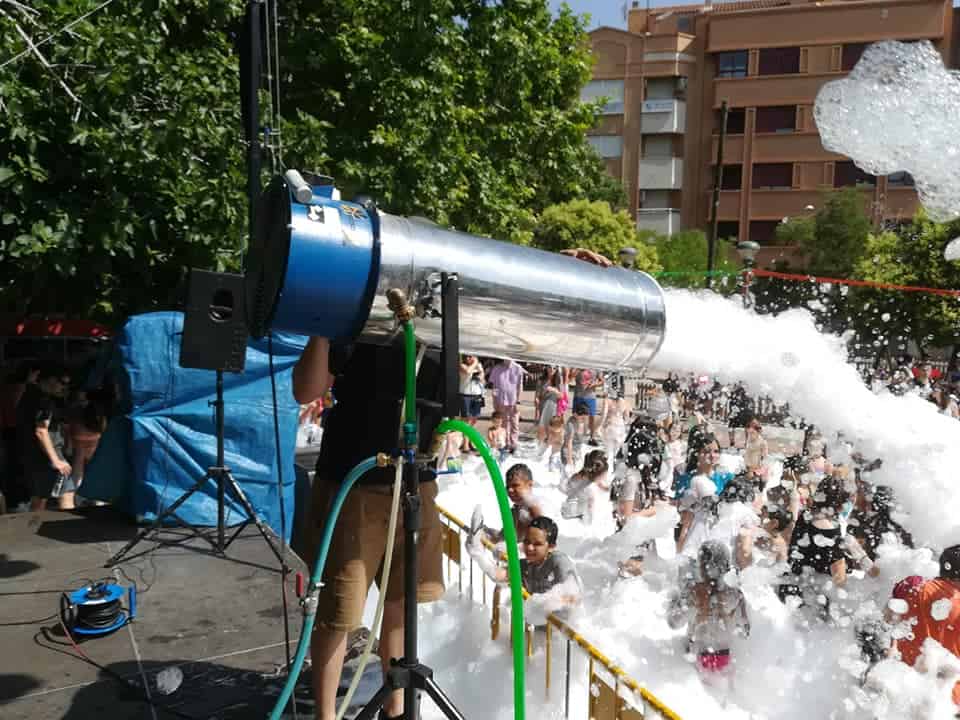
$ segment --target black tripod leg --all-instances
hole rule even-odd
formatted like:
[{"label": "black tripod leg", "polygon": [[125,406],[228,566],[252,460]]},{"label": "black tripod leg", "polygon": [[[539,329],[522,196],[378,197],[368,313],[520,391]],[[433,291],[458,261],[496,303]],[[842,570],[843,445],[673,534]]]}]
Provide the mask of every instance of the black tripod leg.
[{"label": "black tripod leg", "polygon": [[[276,546],[261,519],[232,475],[226,470],[223,475],[225,481],[232,490],[243,506],[249,518],[247,522],[253,521],[260,533],[282,566],[285,566],[284,559],[281,553]],[[222,549],[225,551],[227,546],[235,539],[238,533],[235,533],[225,545]],[[287,542],[282,537],[281,542]]]},{"label": "black tripod leg", "polygon": [[382,707],[393,691],[394,690],[385,684],[377,692],[364,707],[355,717],[354,720],[372,720]]},{"label": "black tripod leg", "polygon": [[440,688],[432,677],[426,677],[424,680],[424,689],[430,698],[445,716],[450,720],[465,720],[465,716],[456,708],[452,702]]},{"label": "black tripod leg", "polygon": [[191,488],[160,514],[151,525],[145,528],[115,555],[106,561],[105,567],[111,567],[117,564],[138,544],[161,527],[165,518],[172,516],[182,525],[193,531],[197,536],[204,537],[200,532],[186,524],[175,515],[177,509],[212,477],[208,473],[194,484]]}]

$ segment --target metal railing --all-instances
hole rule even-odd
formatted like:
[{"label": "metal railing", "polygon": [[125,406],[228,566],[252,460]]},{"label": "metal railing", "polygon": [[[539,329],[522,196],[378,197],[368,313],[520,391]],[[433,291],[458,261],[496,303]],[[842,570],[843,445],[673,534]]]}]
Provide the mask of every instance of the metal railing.
[{"label": "metal railing", "polygon": [[[546,696],[550,696],[552,671],[554,664],[554,632],[559,633],[566,646],[564,680],[564,718],[570,718],[572,662],[572,651],[576,650],[583,653],[587,660],[587,679],[589,716],[591,720],[633,720],[659,717],[668,720],[680,720],[679,716],[619,667],[605,654],[562,619],[550,614],[543,635],[546,665],[544,684]],[[469,529],[458,517],[438,506],[444,530],[443,549],[447,564],[447,578],[453,578],[455,563],[459,593],[464,593],[464,573],[468,575],[467,589],[472,595],[475,587],[473,582],[474,572],[472,557],[465,566],[462,555],[463,535]],[[500,587],[491,580],[491,639],[496,640],[499,635],[500,621]],[[526,633],[527,656],[532,657],[536,633],[528,626]],[[488,578],[484,572],[478,570],[481,577],[480,587],[482,604],[486,607]]]}]

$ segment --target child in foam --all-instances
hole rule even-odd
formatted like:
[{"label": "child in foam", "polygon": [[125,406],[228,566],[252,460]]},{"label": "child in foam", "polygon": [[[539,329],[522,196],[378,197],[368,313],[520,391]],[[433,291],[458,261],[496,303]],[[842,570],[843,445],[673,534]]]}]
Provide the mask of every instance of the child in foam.
[{"label": "child in foam", "polygon": [[500,411],[494,411],[491,417],[491,426],[488,428],[486,436],[487,442],[491,450],[498,455],[498,459],[502,464],[505,460],[508,452],[507,443],[507,432],[504,426],[504,414]]},{"label": "child in foam", "polygon": [[604,497],[609,497],[610,484],[608,480],[608,464],[607,457],[602,450],[593,450],[586,455],[582,469],[571,477],[565,484],[564,490],[567,496],[562,506],[561,512],[564,519],[572,519],[579,518],[589,525],[593,522],[595,506],[598,501],[598,493]]},{"label": "child in foam", "polygon": [[548,469],[552,471],[562,469],[562,455],[564,439],[564,421],[563,416],[558,414],[553,416],[549,423],[547,431],[547,446],[549,450],[549,457],[545,451],[544,455],[547,459]]},{"label": "child in foam", "polygon": [[[535,519],[543,515],[541,503],[534,493],[533,488],[533,477],[530,469],[526,464],[518,463],[510,467],[506,474],[505,484],[508,496],[513,503],[512,510],[513,521],[516,529],[518,542],[523,543],[528,529]],[[503,531],[497,531],[485,530],[486,537],[493,543],[503,541]]]},{"label": "child in foam", "polygon": [[668,621],[675,629],[687,624],[688,647],[695,654],[698,668],[705,680],[714,684],[723,683],[728,680],[732,670],[731,648],[736,635],[749,636],[750,625],[743,592],[729,580],[733,573],[729,551],[723,543],[708,540],[699,548],[697,559],[700,579],[684,588],[674,598],[668,612]]},{"label": "child in foam", "polygon": [[[582,587],[574,565],[570,558],[556,549],[558,530],[556,523],[546,516],[540,516],[531,521],[523,544],[524,558],[519,561],[523,587],[531,597],[525,602],[524,615],[528,623],[538,627],[545,625],[548,614],[556,614],[563,619],[569,610],[580,602],[582,595]],[[480,541],[478,533],[470,537],[467,542],[468,551],[483,572],[501,585],[509,581],[507,569],[497,565]]]}]

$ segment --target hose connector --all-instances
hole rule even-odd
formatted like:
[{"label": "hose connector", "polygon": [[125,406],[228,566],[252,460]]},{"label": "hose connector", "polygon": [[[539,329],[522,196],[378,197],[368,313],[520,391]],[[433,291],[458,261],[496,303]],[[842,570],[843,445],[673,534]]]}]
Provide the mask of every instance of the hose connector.
[{"label": "hose connector", "polygon": [[376,455],[376,467],[381,468],[392,467],[396,465],[398,461],[389,454],[381,452]]},{"label": "hose connector", "polygon": [[393,312],[398,322],[403,323],[411,321],[415,316],[415,309],[408,301],[405,292],[398,288],[392,288],[387,291],[386,295],[389,309]]}]

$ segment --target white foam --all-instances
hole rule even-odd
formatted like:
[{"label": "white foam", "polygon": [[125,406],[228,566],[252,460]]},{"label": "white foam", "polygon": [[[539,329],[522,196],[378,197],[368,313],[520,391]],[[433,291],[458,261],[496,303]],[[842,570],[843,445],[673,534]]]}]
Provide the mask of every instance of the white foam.
[{"label": "white foam", "polygon": [[778,403],[789,403],[793,414],[816,424],[827,439],[841,432],[867,457],[883,458],[883,466],[871,474],[872,482],[892,486],[909,517],[906,523],[919,543],[941,548],[960,540],[960,493],[956,492],[955,469],[960,466],[960,423],[937,412],[934,405],[914,395],[895,396],[884,391],[877,395],[865,386],[855,368],[846,362],[846,348],[842,338],[819,333],[809,312],[797,308],[776,316],[760,315],[744,309],[738,300],[724,300],[712,295],[679,290],[666,291],[667,317],[672,320],[661,351],[654,361],[654,367],[663,370],[693,369],[719,376],[722,382],[744,381],[751,393],[771,396]]},{"label": "white foam", "polygon": [[929,41],[910,43],[885,41],[869,46],[851,73],[845,78],[827,83],[821,89],[815,102],[814,115],[824,148],[849,156],[864,170],[877,176],[907,170],[914,178],[922,203],[934,219],[947,220],[960,216],[960,101],[960,74],[945,67],[939,53]]}]

